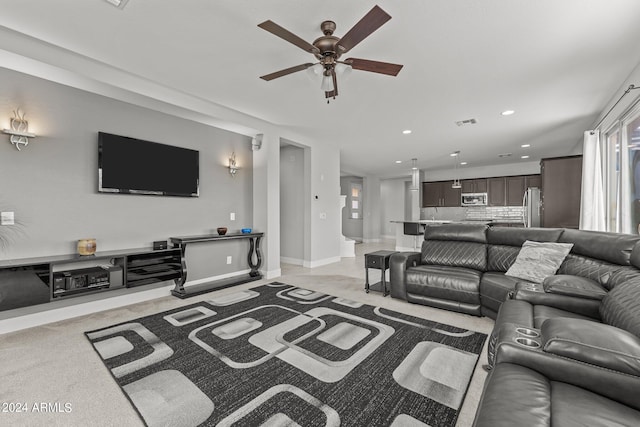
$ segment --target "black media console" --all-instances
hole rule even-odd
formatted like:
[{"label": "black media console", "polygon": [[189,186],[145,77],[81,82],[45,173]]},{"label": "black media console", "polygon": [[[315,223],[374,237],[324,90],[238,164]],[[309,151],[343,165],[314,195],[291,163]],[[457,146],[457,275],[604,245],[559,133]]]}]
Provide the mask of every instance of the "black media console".
[{"label": "black media console", "polygon": [[4,261],[0,261],[0,311],[4,311],[62,300],[78,296],[110,291],[117,289],[130,288],[158,282],[179,279],[183,276],[181,251],[178,247],[161,250],[144,249],[98,252],[94,255],[82,256],[75,254]]}]

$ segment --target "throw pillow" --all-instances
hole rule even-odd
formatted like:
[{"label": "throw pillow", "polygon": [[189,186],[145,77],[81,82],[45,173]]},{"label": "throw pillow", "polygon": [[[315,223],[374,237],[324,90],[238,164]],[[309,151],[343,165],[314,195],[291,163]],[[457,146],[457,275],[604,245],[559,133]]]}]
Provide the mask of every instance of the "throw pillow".
[{"label": "throw pillow", "polygon": [[513,265],[507,270],[506,275],[531,281],[537,283],[542,283],[546,277],[554,275],[572,248],[574,244],[566,243],[538,242],[526,240],[524,243]]}]

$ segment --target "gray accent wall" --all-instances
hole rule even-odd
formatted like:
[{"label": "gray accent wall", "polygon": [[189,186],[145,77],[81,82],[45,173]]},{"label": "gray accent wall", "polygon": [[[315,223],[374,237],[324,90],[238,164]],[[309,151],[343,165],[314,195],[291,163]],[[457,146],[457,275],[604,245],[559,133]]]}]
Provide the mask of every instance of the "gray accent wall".
[{"label": "gray accent wall", "polygon": [[[16,226],[0,226],[0,231],[10,238],[10,243],[0,251],[0,260],[74,253],[77,239],[92,237],[97,239],[98,251],[134,248],[150,248],[153,240],[163,240],[173,236],[197,235],[215,232],[216,227],[225,226],[231,231],[253,226],[253,160],[249,137],[133,105],[6,69],[0,67],[0,128],[8,128],[13,109],[20,107],[25,112],[31,131],[39,135],[20,151],[8,142],[8,135],[0,134],[0,211],[15,211]],[[200,150],[200,197],[192,198],[107,194],[97,192],[98,130],[196,150]],[[187,250],[189,280],[228,274],[247,269],[246,258],[248,243],[243,241],[226,244],[194,245]],[[228,172],[228,157],[235,151],[239,170],[234,178]],[[225,264],[228,255],[232,256],[232,265]],[[230,221],[232,211],[237,219]]]}]

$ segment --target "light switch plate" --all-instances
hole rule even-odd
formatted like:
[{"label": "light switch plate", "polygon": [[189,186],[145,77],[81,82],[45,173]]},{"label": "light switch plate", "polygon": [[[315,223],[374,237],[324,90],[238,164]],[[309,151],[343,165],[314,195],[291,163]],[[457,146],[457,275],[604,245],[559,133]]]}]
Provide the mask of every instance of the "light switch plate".
[{"label": "light switch plate", "polygon": [[14,216],[14,212],[0,212],[0,225],[14,225],[15,223]]},{"label": "light switch plate", "polygon": [[230,215],[230,219],[231,221],[235,221],[235,212],[231,212]]}]

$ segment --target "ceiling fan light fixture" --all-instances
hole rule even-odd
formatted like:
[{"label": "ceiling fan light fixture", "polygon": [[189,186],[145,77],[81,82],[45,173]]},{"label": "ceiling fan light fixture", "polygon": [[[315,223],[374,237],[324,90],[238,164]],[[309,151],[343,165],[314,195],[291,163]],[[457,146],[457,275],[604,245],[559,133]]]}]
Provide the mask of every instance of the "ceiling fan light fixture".
[{"label": "ceiling fan light fixture", "polygon": [[353,68],[349,65],[344,63],[338,62],[335,66],[335,70],[337,75],[342,77],[346,79],[351,73]]},{"label": "ceiling fan light fixture", "polygon": [[314,80],[316,80],[318,76],[322,75],[324,68],[321,63],[317,63],[310,67],[306,70],[307,75]]},{"label": "ceiling fan light fixture", "polygon": [[330,72],[325,71],[324,75],[323,76],[321,85],[321,89],[326,92],[330,92],[334,90],[333,80],[331,75]]}]

